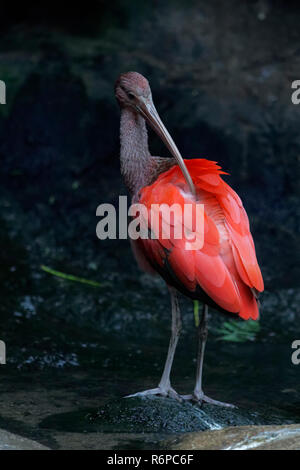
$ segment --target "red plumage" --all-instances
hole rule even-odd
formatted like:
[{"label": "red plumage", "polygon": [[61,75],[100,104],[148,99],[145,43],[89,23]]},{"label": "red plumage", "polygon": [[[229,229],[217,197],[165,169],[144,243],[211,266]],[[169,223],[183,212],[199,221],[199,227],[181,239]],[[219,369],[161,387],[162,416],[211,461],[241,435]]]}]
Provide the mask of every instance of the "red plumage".
[{"label": "red plumage", "polygon": [[[158,271],[167,282],[181,288],[192,298],[197,298],[197,292],[204,292],[220,309],[237,314],[244,319],[258,319],[257,293],[264,290],[263,280],[257,260],[253,241],[246,212],[239,197],[231,187],[220,176],[226,173],[214,162],[204,159],[195,159],[184,161],[196,189],[197,202],[204,204],[204,243],[202,248],[197,250],[186,250],[185,245],[187,238],[176,239],[171,227],[169,239],[164,239],[156,227],[151,226],[151,220],[148,216],[148,228],[157,234],[158,239],[139,239],[133,242],[136,257],[142,269]],[[190,192],[180,168],[176,165],[159,176],[154,183],[141,189],[138,202],[146,206],[150,214],[151,204],[179,204],[183,208],[183,204],[192,204],[195,208],[195,199]],[[174,228],[178,222],[175,214],[171,223]],[[195,230],[194,226],[188,228]]]}]

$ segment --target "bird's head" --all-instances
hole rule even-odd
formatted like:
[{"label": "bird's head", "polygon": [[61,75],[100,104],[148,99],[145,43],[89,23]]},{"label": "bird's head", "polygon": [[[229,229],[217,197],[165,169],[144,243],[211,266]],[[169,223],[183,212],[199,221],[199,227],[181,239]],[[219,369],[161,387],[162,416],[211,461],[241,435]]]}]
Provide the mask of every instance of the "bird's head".
[{"label": "bird's head", "polygon": [[178,149],[169,133],[162,122],[152,100],[151,90],[147,79],[137,72],[128,72],[120,75],[115,84],[115,96],[121,108],[126,108],[131,109],[142,116],[145,120],[153,129],[162,140],[176,160],[182,171],[192,193],[195,194],[195,189],[191,178],[183,159],[180,154]]},{"label": "bird's head", "polygon": [[132,108],[138,111],[141,106],[147,100],[152,99],[151,94],[151,90],[147,79],[140,74],[136,72],[126,72],[128,73],[121,74],[117,80],[115,86],[115,95],[121,107],[127,107]]}]

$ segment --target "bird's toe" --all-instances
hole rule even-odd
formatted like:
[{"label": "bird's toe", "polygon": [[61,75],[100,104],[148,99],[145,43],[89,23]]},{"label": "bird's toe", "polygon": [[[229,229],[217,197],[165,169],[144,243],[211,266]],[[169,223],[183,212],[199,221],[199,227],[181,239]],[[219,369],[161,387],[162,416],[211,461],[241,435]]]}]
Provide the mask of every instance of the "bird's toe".
[{"label": "bird's toe", "polygon": [[210,404],[218,406],[221,406],[229,408],[236,408],[236,406],[232,404],[215,400],[207,396],[202,392],[194,392],[193,394],[185,395],[180,396],[183,400],[190,401],[194,402],[200,405],[204,403]]},{"label": "bird's toe", "polygon": [[140,397],[153,396],[158,395],[156,396],[168,397],[176,400],[182,402],[182,398],[172,387],[166,388],[156,387],[158,388],[155,388],[139,392],[125,396],[124,398]]},{"label": "bird's toe", "polygon": [[135,393],[133,394],[127,395],[123,398],[143,397],[144,396],[154,395],[158,395],[161,392],[159,388],[158,387],[156,388],[150,389]]},{"label": "bird's toe", "polygon": [[216,400],[213,399],[203,394],[202,398],[202,402],[209,404],[230,408],[238,408],[234,405],[229,403],[223,402]]},{"label": "bird's toe", "polygon": [[183,400],[181,396],[182,395],[180,395],[172,388],[170,388],[167,392],[167,396],[171,398],[175,399],[180,402],[184,401]]}]

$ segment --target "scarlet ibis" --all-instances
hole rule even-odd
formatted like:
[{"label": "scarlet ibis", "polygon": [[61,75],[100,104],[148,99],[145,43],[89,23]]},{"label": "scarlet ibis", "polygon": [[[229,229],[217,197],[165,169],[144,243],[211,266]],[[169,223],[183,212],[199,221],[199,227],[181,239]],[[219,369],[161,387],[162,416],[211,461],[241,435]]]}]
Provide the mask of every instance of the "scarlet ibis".
[{"label": "scarlet ibis", "polygon": [[[246,212],[238,195],[222,178],[221,174],[226,174],[216,162],[205,159],[183,159],[170,135],[161,120],[152,101],[151,90],[147,79],[137,72],[129,72],[120,75],[115,86],[115,95],[121,110],[120,136],[121,148],[120,152],[121,172],[134,203],[141,203],[150,209],[152,204],[190,204],[204,203],[204,242],[201,249],[193,250],[186,249],[184,236],[180,239],[162,237],[132,240],[132,246],[135,257],[140,267],[146,272],[159,275],[166,283],[170,291],[172,312],[171,338],[162,377],[157,387],[129,396],[162,395],[181,400],[185,399],[225,406],[233,406],[210,398],[204,394],[202,387],[202,374],[204,353],[207,336],[207,325],[208,305],[224,313],[235,314],[245,320],[258,318],[258,296],[264,287]],[[199,343],[197,360],[196,383],[192,394],[180,396],[171,385],[170,374],[176,347],[181,329],[181,321],[178,297],[179,293],[203,303],[203,313],[198,329]],[[172,155],[172,159],[153,156],[149,152],[146,122],[150,125],[162,140]],[[149,231],[153,228],[149,220]],[[176,224],[176,220],[170,223]]]}]

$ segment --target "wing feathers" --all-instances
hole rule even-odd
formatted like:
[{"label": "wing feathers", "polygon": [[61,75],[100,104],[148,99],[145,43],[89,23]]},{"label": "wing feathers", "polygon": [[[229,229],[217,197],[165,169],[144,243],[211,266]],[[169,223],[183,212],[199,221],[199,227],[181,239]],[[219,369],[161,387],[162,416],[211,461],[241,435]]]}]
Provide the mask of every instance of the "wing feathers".
[{"label": "wing feathers", "polygon": [[[198,284],[222,309],[237,313],[244,319],[258,318],[258,310],[256,297],[253,292],[263,291],[263,281],[256,257],[254,245],[250,231],[248,218],[241,201],[237,194],[222,180],[220,168],[216,163],[205,160],[184,160],[191,175],[197,191],[199,201],[204,203],[204,243],[202,249],[192,250],[186,250],[187,237],[183,229],[187,228],[187,233],[196,231],[195,212],[196,205],[188,191],[180,169],[176,165],[164,173],[151,185],[142,189],[139,202],[146,205],[149,215],[152,204],[166,204],[170,207],[175,204],[174,211],[170,219],[166,208],[160,213],[156,207],[156,224],[149,216],[148,220],[149,228],[158,238],[154,240],[141,240],[141,245],[148,260],[160,267],[160,273],[167,262],[174,275],[190,292],[194,292]],[[182,220],[184,204],[192,204],[192,219]],[[178,239],[174,236],[175,229],[182,228],[182,238]],[[169,230],[169,238],[165,238],[166,234]],[[203,233],[196,233],[199,238]]]}]

